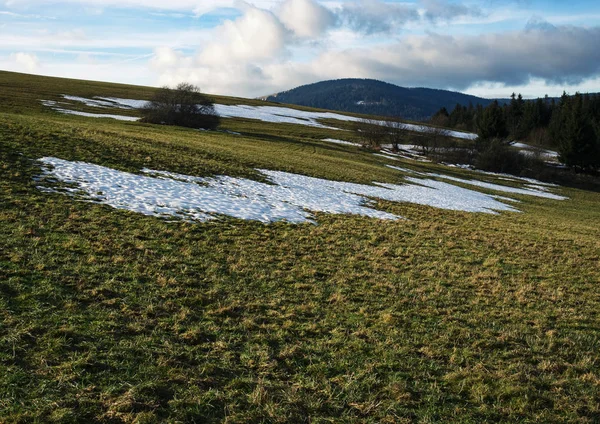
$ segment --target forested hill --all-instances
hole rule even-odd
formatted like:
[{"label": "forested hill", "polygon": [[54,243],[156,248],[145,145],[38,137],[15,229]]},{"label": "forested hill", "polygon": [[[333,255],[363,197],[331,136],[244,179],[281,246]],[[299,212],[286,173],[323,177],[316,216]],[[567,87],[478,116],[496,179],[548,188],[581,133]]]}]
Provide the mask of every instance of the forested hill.
[{"label": "forested hill", "polygon": [[427,120],[442,107],[452,110],[457,103],[466,106],[470,104],[487,106],[494,100],[486,99],[451,91],[425,88],[406,88],[376,80],[368,79],[340,79],[320,82],[302,86],[287,91],[264,97],[265,100],[333,110],[379,115],[396,116],[413,120]]}]

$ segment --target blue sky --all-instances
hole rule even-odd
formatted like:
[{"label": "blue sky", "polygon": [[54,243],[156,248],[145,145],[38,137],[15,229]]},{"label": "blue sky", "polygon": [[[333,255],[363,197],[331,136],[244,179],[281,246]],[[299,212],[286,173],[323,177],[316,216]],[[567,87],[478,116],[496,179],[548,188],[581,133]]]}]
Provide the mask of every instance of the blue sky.
[{"label": "blue sky", "polygon": [[563,91],[600,92],[600,5],[593,1],[509,1],[489,0],[477,2],[442,0],[394,1],[372,0],[214,0],[0,0],[0,69],[40,74],[157,86],[185,81],[192,82],[211,93],[252,97],[273,93],[320,80],[349,77],[376,78],[404,86],[422,86],[457,90],[487,97],[508,97],[514,90],[527,97],[560,95]]}]

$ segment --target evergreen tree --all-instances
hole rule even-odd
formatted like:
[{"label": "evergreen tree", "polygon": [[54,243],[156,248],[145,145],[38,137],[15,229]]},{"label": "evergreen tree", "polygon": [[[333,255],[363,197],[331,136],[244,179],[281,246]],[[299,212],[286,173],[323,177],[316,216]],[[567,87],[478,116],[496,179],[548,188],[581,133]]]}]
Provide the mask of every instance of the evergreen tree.
[{"label": "evergreen tree", "polygon": [[557,104],[553,100],[551,104],[552,110],[551,119],[549,125],[549,131],[551,143],[552,146],[559,146],[564,136],[563,134],[565,130],[565,120],[568,107],[569,98],[565,91]]},{"label": "evergreen tree", "polygon": [[525,108],[524,103],[525,103],[520,93],[517,97],[514,92],[511,97],[511,102],[506,108],[506,121],[509,133],[511,137],[515,139],[519,139],[523,138],[526,134],[523,130],[522,122]]},{"label": "evergreen tree", "polygon": [[559,148],[560,160],[567,165],[577,169],[587,171],[595,169],[600,166],[600,148],[599,148],[597,124],[586,111],[585,107],[587,103],[585,97],[578,93],[573,98],[567,99],[561,110],[563,128],[559,132]]},{"label": "evergreen tree", "polygon": [[458,127],[458,126],[464,122],[463,112],[462,111],[462,107],[460,104],[456,104],[455,108],[453,110],[449,116],[450,116],[450,126],[454,128]]},{"label": "evergreen tree", "polygon": [[496,100],[484,109],[477,123],[477,128],[479,137],[484,140],[487,140],[495,138],[504,138],[508,136],[508,134],[502,110]]},{"label": "evergreen tree", "polygon": [[448,127],[450,123],[450,116],[446,108],[442,107],[430,120],[429,122],[435,125],[443,127]]}]

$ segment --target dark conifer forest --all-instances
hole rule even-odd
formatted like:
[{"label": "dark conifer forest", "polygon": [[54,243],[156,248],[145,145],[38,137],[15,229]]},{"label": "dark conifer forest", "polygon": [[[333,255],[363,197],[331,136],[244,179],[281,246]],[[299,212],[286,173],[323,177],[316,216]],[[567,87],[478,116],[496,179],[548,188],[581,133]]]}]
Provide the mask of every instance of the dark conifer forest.
[{"label": "dark conifer forest", "polygon": [[600,94],[577,94],[570,96],[565,93],[558,100],[547,98],[539,98],[535,100],[524,100],[521,95],[512,95],[510,102],[501,106],[496,100],[486,107],[470,104],[466,106],[458,104],[450,112],[445,108],[441,108],[431,120],[444,126],[477,133],[482,140],[496,139],[510,141],[516,140],[528,142],[536,146],[554,149],[558,151],[561,162],[575,169],[583,171],[594,171],[600,167]]},{"label": "dark conifer forest", "polygon": [[[494,100],[477,97],[458,92],[427,88],[407,88],[384,82],[370,79],[340,79],[319,82],[298,87],[291,90],[264,97],[264,100],[334,110],[375,115],[399,117],[403,119],[422,121],[428,119],[442,107],[450,109],[456,104],[471,104],[487,106]],[[509,99],[498,100],[502,104],[509,101]]]}]

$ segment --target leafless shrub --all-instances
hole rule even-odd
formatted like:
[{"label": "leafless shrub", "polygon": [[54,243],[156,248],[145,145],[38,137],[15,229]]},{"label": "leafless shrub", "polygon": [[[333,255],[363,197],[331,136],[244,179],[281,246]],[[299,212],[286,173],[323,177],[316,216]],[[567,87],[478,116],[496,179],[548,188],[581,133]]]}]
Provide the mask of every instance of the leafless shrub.
[{"label": "leafless shrub", "polygon": [[208,97],[201,93],[199,88],[191,84],[185,83],[181,83],[175,88],[164,87],[158,90],[150,102],[141,111],[143,116],[142,122],[170,125],[175,125],[193,128],[214,129],[219,125],[220,120],[215,110],[213,103]]}]

